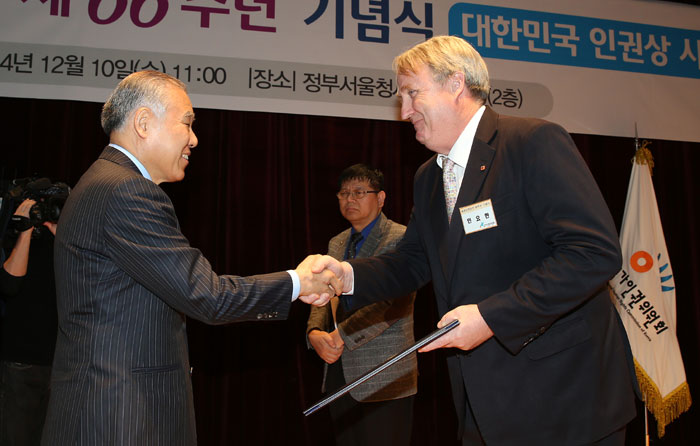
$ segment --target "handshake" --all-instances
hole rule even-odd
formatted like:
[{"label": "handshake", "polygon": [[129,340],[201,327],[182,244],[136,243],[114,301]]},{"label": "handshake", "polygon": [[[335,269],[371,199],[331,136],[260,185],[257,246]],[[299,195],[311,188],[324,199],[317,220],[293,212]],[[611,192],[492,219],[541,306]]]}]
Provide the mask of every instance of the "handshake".
[{"label": "handshake", "polygon": [[296,271],[300,280],[300,292],[299,299],[308,304],[319,306],[323,306],[334,296],[338,296],[344,293],[351,291],[353,287],[353,274],[352,267],[346,262],[340,262],[334,258],[327,255],[317,255],[309,255],[297,266]]},{"label": "handshake", "polygon": [[[318,306],[324,306],[333,296],[351,292],[354,288],[354,273],[350,264],[344,261],[340,262],[334,258],[326,255],[312,255],[303,260],[296,269],[301,283],[300,299],[306,303]],[[425,352],[440,348],[458,348],[466,351],[475,348],[495,335],[483,318],[476,303],[456,307],[444,314],[438,324],[438,328],[442,328],[456,319],[460,321],[459,326],[423,347],[418,351]],[[342,351],[342,342],[328,337],[322,340],[331,349],[325,349],[326,353],[321,355],[324,360],[329,363],[335,362]],[[324,351],[319,342],[313,346],[319,351]]]}]

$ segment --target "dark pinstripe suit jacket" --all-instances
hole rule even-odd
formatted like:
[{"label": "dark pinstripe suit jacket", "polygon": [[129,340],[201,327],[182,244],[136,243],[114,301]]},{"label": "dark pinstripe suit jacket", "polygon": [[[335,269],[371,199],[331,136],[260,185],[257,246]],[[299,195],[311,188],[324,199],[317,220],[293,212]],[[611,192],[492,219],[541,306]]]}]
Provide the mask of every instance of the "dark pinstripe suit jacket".
[{"label": "dark pinstripe suit jacket", "polygon": [[55,243],[55,264],[59,326],[51,386],[52,390],[42,444],[47,445],[196,445],[196,435],[185,326],[185,315],[212,324],[245,320],[286,318],[291,302],[292,281],[286,272],[249,277],[217,276],[199,250],[191,247],[181,232],[171,201],[159,186],[143,177],[127,156],[108,146],[74,188],[62,211]]},{"label": "dark pinstripe suit jacket", "polygon": [[[414,342],[413,325],[413,305],[415,298],[415,291],[398,299],[378,302],[359,309],[339,324],[339,331],[344,341],[345,346],[340,360],[346,382],[351,382],[393,355],[408,347]],[[353,389],[350,393],[354,399],[365,402],[390,400],[412,395],[417,392],[417,359],[415,353],[385,371]],[[361,258],[383,253],[395,247],[404,235],[406,227],[394,222],[381,213],[379,219],[358,252],[356,257]],[[329,304],[323,307],[312,307],[307,325],[307,333],[313,329],[330,332],[334,330],[334,324]],[[349,228],[330,240],[327,254],[341,261],[344,257],[351,230]],[[327,369],[325,364],[323,389],[325,390],[325,377]]]}]

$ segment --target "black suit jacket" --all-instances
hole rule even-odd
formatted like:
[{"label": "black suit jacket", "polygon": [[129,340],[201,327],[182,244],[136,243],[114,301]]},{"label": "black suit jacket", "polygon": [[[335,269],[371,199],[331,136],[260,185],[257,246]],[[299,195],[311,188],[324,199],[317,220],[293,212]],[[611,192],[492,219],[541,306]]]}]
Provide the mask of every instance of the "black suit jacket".
[{"label": "black suit jacket", "polygon": [[185,321],[186,315],[208,323],[285,318],[291,303],[292,281],[286,272],[249,277],[217,276],[199,250],[192,248],[181,232],[171,201],[159,186],[144,178],[126,155],[108,146],[74,188],[61,213],[55,244],[55,265],[59,326],[52,376],[50,403],[42,441],[46,445],[195,445],[196,436]]},{"label": "black suit jacket", "polygon": [[[472,414],[487,445],[555,444],[560,445],[591,443],[619,428],[634,417],[634,382],[627,339],[607,292],[607,281],[620,269],[621,255],[615,226],[596,183],[567,132],[559,126],[542,120],[500,116],[487,107],[478,127],[450,226],[447,221],[441,171],[434,157],[419,168],[414,183],[414,207],[406,235],[395,251],[371,260],[352,260],[355,273],[355,291],[360,296],[401,295],[432,280],[440,315],[460,305],[476,304],[495,336],[472,351],[451,351],[448,363],[460,428],[469,427]],[[465,235],[458,208],[491,198],[498,226]],[[351,299],[351,306],[364,304]]]}]

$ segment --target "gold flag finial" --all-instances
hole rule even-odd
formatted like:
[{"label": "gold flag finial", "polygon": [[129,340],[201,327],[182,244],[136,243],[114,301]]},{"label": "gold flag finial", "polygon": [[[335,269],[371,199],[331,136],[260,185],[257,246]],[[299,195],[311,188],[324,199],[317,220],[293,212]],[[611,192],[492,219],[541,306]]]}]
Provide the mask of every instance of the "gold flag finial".
[{"label": "gold flag finial", "polygon": [[636,150],[635,155],[633,161],[639,164],[647,164],[652,172],[654,165],[653,157],[648,147],[652,143],[649,141],[643,139],[641,146]]},{"label": "gold flag finial", "polygon": [[653,157],[648,147],[652,143],[647,140],[643,140],[641,146],[639,144],[639,140],[637,134],[637,125],[635,121],[635,154],[631,162],[635,162],[639,164],[646,164],[649,166],[650,174],[653,175],[653,168],[654,164]]}]

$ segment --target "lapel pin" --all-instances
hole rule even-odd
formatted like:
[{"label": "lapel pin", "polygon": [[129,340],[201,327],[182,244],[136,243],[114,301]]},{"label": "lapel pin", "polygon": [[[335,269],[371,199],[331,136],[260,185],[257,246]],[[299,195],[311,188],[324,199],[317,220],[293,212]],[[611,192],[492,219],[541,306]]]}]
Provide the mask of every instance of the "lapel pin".
[{"label": "lapel pin", "polygon": [[480,171],[482,171],[482,172],[486,170],[486,166],[485,165],[481,165],[480,167]]}]

